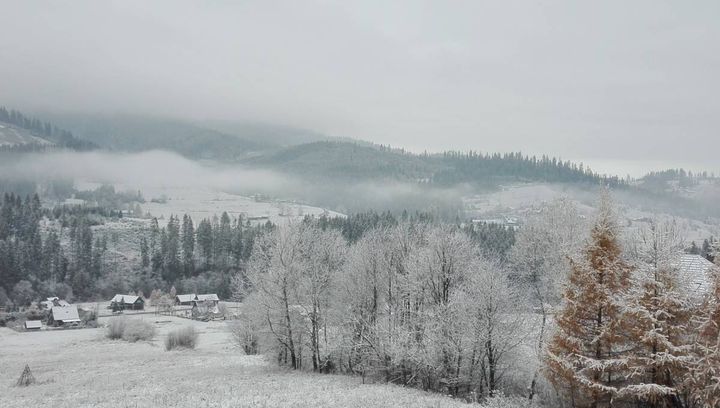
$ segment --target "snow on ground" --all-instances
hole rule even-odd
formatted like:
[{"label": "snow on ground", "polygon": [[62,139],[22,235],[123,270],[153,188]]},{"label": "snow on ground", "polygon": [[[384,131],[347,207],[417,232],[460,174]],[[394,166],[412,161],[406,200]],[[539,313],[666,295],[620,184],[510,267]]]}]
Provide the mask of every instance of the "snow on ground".
[{"label": "snow on ground", "polygon": [[[140,205],[144,213],[148,213],[157,218],[161,226],[165,225],[170,216],[188,214],[196,223],[203,219],[219,216],[225,211],[233,218],[240,216],[262,222],[269,220],[274,223],[281,224],[290,220],[302,218],[307,215],[319,216],[324,214],[330,216],[343,216],[343,214],[321,208],[295,202],[254,198],[225,192],[210,188],[191,187],[158,186],[160,187],[146,187],[141,190],[146,202]],[[88,190],[100,187],[100,183],[79,182],[74,186],[80,190]],[[138,191],[132,187],[119,184],[115,185],[116,191]]]},{"label": "snow on ground", "polygon": [[[131,318],[142,318],[156,325],[159,333],[153,341],[133,343],[105,339],[103,328],[18,333],[6,328],[0,328],[0,405],[4,408],[45,406],[51,403],[54,408],[99,407],[289,407],[469,407],[465,403],[435,394],[384,384],[362,384],[359,378],[345,376],[302,373],[278,368],[259,356],[245,356],[239,347],[235,346],[223,322],[198,322],[167,316],[139,315]],[[198,349],[166,352],[163,347],[163,341],[169,330],[193,324],[200,332]],[[29,365],[38,383],[27,387],[14,387],[25,365]]]}]

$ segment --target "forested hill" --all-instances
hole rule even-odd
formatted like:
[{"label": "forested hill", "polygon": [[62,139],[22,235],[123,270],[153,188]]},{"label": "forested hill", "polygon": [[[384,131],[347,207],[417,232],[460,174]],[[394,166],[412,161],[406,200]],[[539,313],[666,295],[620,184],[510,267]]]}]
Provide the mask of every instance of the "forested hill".
[{"label": "forested hill", "polygon": [[136,152],[159,149],[175,152],[192,159],[208,159],[224,161],[236,161],[242,158],[273,147],[271,143],[266,142],[261,138],[249,139],[230,134],[182,120],[128,115],[103,116],[85,115],[63,115],[45,114],[55,122],[73,130],[79,136],[109,150],[129,152]]},{"label": "forested hill", "polygon": [[9,110],[4,107],[0,107],[0,150],[7,151],[32,151],[45,150],[50,147],[58,147],[76,150],[88,150],[96,147],[93,143],[77,138],[69,131],[58,127],[48,122],[44,122],[36,118],[30,117],[14,110]]},{"label": "forested hill", "polygon": [[287,148],[248,160],[247,164],[259,166],[314,178],[353,179],[383,179],[408,180],[447,186],[464,183],[488,185],[509,181],[534,181],[624,185],[625,181],[612,177],[600,176],[581,164],[545,156],[541,157],[527,156],[520,153],[494,154],[483,154],[475,152],[447,152],[440,154],[415,154],[378,145],[372,146],[348,142],[316,142]]},{"label": "forested hill", "polygon": [[381,180],[404,181],[445,186],[468,184],[491,187],[504,182],[551,182],[624,185],[623,179],[601,177],[580,164],[549,157],[531,157],[518,153],[496,154],[483,154],[475,152],[447,152],[440,154],[413,154],[400,149],[358,141],[327,137],[316,133],[287,127],[229,122],[193,122],[184,120],[121,115],[109,116],[46,114],[53,122],[70,129],[73,133],[15,112],[2,110],[0,118],[41,138],[39,144],[54,144],[79,149],[95,146],[113,151],[137,152],[157,149],[175,152],[192,159],[203,159],[236,163],[283,172],[316,180],[337,180],[370,181]]}]

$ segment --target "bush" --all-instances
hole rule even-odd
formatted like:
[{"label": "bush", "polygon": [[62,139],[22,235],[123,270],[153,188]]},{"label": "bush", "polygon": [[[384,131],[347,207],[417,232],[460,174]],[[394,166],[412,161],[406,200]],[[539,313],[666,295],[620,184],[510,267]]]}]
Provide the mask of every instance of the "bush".
[{"label": "bush", "polygon": [[233,336],[237,342],[243,349],[246,355],[254,355],[259,353],[259,333],[257,327],[253,326],[248,318],[229,322],[227,323]]},{"label": "bush", "polygon": [[195,349],[197,342],[198,334],[194,327],[189,326],[169,332],[165,342],[165,347],[167,351],[179,348]]},{"label": "bush", "polygon": [[148,341],[152,339],[155,335],[155,327],[150,323],[146,322],[142,320],[130,320],[126,322],[124,330],[122,334],[122,339],[129,342],[136,342],[140,340]]},{"label": "bush", "polygon": [[113,340],[122,338],[126,323],[125,319],[114,318],[110,322],[107,329],[106,337]]},{"label": "bush", "polygon": [[155,329],[152,324],[141,320],[131,320],[123,318],[116,318],[111,320],[106,333],[107,338],[112,339],[122,339],[129,342],[136,342],[140,340],[150,341],[155,335]]}]

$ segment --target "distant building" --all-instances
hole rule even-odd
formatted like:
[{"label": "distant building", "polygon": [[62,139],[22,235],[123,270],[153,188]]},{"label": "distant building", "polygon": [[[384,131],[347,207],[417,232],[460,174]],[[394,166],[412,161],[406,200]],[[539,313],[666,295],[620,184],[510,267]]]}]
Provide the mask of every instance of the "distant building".
[{"label": "distant building", "polygon": [[703,297],[712,290],[713,280],[711,274],[716,265],[715,265],[702,256],[693,254],[686,254],[679,257],[675,265],[678,271],[678,277],[681,284],[685,289],[690,298],[698,302],[702,301]]},{"label": "distant building", "polygon": [[26,330],[40,330],[42,327],[42,322],[39,320],[28,320],[25,322],[25,326]]},{"label": "distant building", "polygon": [[74,304],[69,306],[56,306],[52,307],[49,319],[48,320],[48,325],[54,325],[54,326],[70,324],[78,323],[82,320],[79,317],[78,309]]},{"label": "distant building", "polygon": [[215,294],[184,294],[176,296],[176,305],[193,306],[197,305],[199,303],[212,305],[217,306],[219,302],[219,297]]},{"label": "distant building", "polygon": [[114,310],[144,310],[144,299],[138,296],[130,295],[116,294],[113,298],[110,303],[110,307]]},{"label": "distant building", "polygon": [[198,294],[196,297],[196,301],[201,302],[209,303],[210,304],[217,305],[219,302],[219,297],[215,294]]},{"label": "distant building", "polygon": [[57,306],[66,307],[71,305],[68,302],[57,297],[48,297],[45,301],[41,301],[40,304],[41,309],[45,309],[50,310],[52,307]]},{"label": "distant building", "polygon": [[191,306],[192,306],[197,298],[196,294],[184,294],[180,295],[176,295],[176,305]]}]

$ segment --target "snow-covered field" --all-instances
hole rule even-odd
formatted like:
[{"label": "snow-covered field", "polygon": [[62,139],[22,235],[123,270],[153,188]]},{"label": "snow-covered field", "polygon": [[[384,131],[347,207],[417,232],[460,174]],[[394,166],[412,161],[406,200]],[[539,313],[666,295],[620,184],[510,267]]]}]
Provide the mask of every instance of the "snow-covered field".
[{"label": "snow-covered field", "polygon": [[[261,222],[269,220],[277,224],[286,222],[293,219],[299,219],[307,215],[317,216],[326,215],[331,217],[344,215],[339,213],[321,208],[290,201],[264,199],[244,196],[225,192],[216,188],[191,186],[145,186],[141,190],[146,202],[141,205],[143,212],[158,218],[159,224],[163,227],[171,215],[181,215],[188,214],[196,223],[203,219],[221,215],[225,211],[233,218],[241,216]],[[93,190],[103,184],[92,182],[76,182],[75,187],[80,190]],[[121,184],[115,184],[116,191],[138,191],[134,187]]]},{"label": "snow-covered field", "polygon": [[[6,328],[0,328],[0,405],[4,408],[20,407],[25,408],[51,405],[56,408],[105,407],[319,407],[468,407],[465,403],[437,395],[390,385],[373,384],[363,385],[359,378],[294,372],[277,368],[260,356],[246,356],[233,342],[224,322],[199,322],[165,316],[140,315],[132,317],[151,321],[158,329],[158,334],[152,342],[127,343],[121,340],[109,340],[104,337],[104,328],[18,333]],[[198,349],[166,352],[162,344],[168,330],[193,324],[200,333]],[[13,386],[28,363],[38,383],[24,388]]]}]

